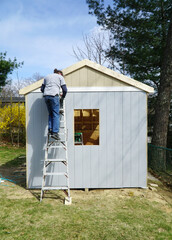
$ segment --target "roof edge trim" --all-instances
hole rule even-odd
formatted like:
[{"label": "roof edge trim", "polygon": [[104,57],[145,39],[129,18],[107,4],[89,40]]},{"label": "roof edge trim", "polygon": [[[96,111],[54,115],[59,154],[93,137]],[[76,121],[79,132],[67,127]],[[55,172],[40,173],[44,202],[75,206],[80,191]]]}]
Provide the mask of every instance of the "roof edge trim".
[{"label": "roof edge trim", "polygon": [[116,72],[108,68],[96,63],[91,61],[87,59],[85,59],[72,65],[64,69],[63,72],[64,75],[67,75],[72,72],[85,66],[87,66],[96,70],[102,72],[106,75],[110,76],[127,84],[131,85],[144,91],[148,93],[154,93],[154,88],[149,86],[150,85],[145,84],[133,79],[122,74]]},{"label": "roof edge trim", "polygon": [[[131,87],[134,87],[139,89],[148,93],[154,93],[154,88],[150,86],[135,80],[124,75],[116,72],[110,69],[91,61],[87,59],[85,59],[72,65],[64,69],[63,68],[63,72],[64,76],[68,75],[68,74],[81,68],[86,66],[98,71],[99,71],[107,75],[125,83],[129,85],[131,85]],[[43,79],[40,80],[20,90],[19,93],[21,95],[25,95],[30,92],[33,91],[41,86],[43,82]]]},{"label": "roof edge trim", "polygon": [[21,95],[25,95],[30,92],[36,90],[34,89],[40,88],[42,84],[44,79],[41,79],[36,82],[34,82],[34,83],[19,90],[19,94]]}]

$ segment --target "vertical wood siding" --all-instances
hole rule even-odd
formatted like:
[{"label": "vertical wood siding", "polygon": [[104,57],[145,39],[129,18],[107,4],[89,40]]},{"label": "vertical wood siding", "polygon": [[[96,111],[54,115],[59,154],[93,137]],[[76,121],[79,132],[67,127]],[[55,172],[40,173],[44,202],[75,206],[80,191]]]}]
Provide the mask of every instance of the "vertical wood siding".
[{"label": "vertical wood siding", "polygon": [[27,143],[27,173],[28,183],[27,181],[28,188],[35,188],[40,187],[41,181],[42,172],[44,156],[44,149],[46,140],[47,124],[47,115],[48,115],[42,96],[42,94],[37,94],[31,93],[27,95],[27,114],[26,112],[27,135],[26,139]]},{"label": "vertical wood siding", "polygon": [[73,87],[78,86],[76,87],[81,87],[102,86],[131,86],[119,80],[109,76],[101,72],[95,70],[91,68],[85,66],[85,67],[78,69],[75,71],[65,76],[65,80],[67,84],[67,86]]},{"label": "vertical wood siding", "polygon": [[[80,92],[71,93],[69,92],[66,98],[66,111],[68,134],[68,152],[69,162],[70,188],[109,188],[132,187],[146,187],[147,169],[146,143],[147,141],[147,110],[146,93],[142,92]],[[27,100],[28,102],[27,151],[28,166],[27,164],[28,184],[28,188],[40,188],[42,179],[42,170],[44,155],[44,151],[46,139],[48,116],[47,110],[41,93],[30,93]],[[100,133],[100,145],[74,145],[74,109],[99,109]],[[65,184],[65,179],[57,177],[50,177],[47,183],[50,185],[55,185],[57,180],[58,183]],[[63,170],[63,167],[57,167],[57,165],[52,165],[53,171]],[[50,153],[52,157],[62,153],[56,151]]]}]

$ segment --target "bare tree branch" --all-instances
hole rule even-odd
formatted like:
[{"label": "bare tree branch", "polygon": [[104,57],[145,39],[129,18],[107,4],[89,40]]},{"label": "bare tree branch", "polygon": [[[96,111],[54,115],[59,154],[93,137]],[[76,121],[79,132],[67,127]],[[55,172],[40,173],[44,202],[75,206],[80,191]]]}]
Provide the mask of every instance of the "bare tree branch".
[{"label": "bare tree branch", "polygon": [[82,35],[84,36],[82,37],[83,43],[83,47],[78,47],[80,46],[73,47],[73,53],[75,58],[79,61],[80,61],[87,58],[88,59],[93,61],[101,65],[104,65],[114,70],[120,71],[120,69],[118,66],[118,65],[115,60],[111,58],[106,55],[106,51],[111,48],[112,43],[112,39],[109,32],[107,31],[100,31],[89,34]]}]

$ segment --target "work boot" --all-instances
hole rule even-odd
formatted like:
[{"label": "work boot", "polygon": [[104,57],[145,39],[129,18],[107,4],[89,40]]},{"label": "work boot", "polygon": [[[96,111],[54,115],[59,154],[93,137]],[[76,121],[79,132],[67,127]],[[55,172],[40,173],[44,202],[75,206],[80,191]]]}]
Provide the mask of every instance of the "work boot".
[{"label": "work boot", "polygon": [[53,133],[51,136],[52,138],[56,140],[60,140],[60,137],[58,133]]}]

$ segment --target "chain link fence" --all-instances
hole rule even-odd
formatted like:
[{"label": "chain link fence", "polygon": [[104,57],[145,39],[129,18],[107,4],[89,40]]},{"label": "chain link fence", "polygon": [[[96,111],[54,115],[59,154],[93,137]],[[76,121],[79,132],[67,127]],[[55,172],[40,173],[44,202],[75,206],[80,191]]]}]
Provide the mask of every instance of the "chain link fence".
[{"label": "chain link fence", "polygon": [[148,165],[149,169],[151,169],[155,175],[159,178],[165,183],[172,188],[172,149],[161,147],[155,146],[151,144],[148,144]]}]

